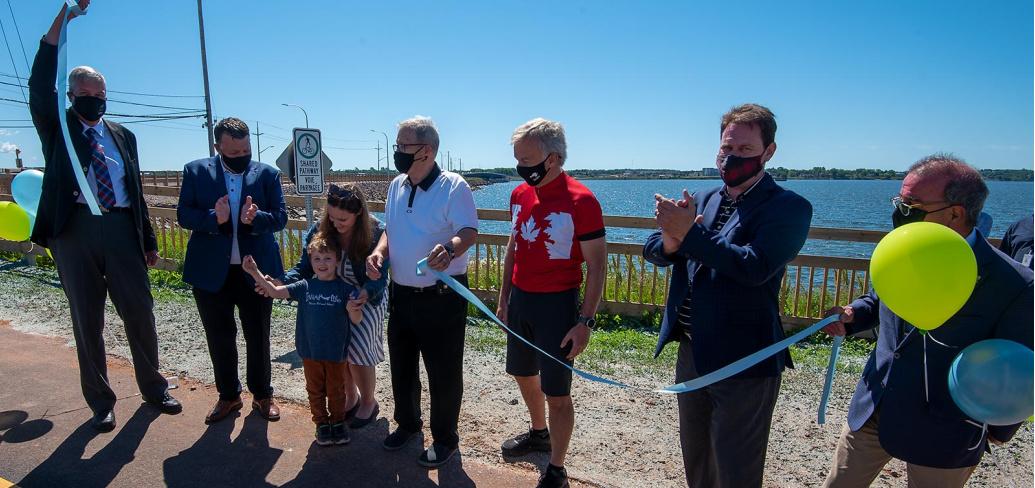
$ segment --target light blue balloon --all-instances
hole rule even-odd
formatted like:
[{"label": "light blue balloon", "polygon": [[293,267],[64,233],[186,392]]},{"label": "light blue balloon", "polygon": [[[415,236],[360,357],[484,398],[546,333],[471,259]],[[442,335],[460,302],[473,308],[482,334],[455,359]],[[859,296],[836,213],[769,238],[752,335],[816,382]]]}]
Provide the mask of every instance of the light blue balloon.
[{"label": "light blue balloon", "polygon": [[13,179],[11,185],[13,198],[20,207],[32,216],[37,214],[39,202],[41,196],[43,179],[43,172],[36,170],[28,170],[18,173]]},{"label": "light blue balloon", "polygon": [[1035,362],[1035,352],[1016,342],[1003,339],[989,339],[969,345],[957,356],[950,368],[948,378],[949,391],[955,403],[963,412],[974,420],[992,425],[1008,425],[1020,423],[1032,415],[1035,401],[1035,372],[1032,367]]}]

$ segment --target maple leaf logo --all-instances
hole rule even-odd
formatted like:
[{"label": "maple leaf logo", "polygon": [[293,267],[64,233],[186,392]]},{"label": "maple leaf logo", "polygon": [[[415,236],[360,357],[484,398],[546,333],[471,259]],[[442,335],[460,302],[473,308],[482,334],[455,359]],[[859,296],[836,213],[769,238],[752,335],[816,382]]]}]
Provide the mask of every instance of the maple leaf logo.
[{"label": "maple leaf logo", "polygon": [[545,232],[550,239],[545,242],[550,259],[570,259],[574,233],[574,226],[571,214],[563,212],[555,212],[548,215],[546,219],[549,225]]},{"label": "maple leaf logo", "polygon": [[529,219],[521,225],[520,236],[529,243],[535,242],[541,232],[537,229],[534,217],[529,216]]}]

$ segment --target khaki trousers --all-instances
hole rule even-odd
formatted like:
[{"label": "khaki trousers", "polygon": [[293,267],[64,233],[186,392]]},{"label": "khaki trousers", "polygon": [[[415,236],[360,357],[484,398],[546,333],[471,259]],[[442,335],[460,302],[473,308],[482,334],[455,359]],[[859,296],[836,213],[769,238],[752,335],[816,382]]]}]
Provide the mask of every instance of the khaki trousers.
[{"label": "khaki trousers", "polygon": [[[876,411],[859,431],[851,432],[846,422],[835,452],[832,469],[823,486],[827,488],[845,488],[868,487],[886,464],[891,460],[891,456],[881,447],[878,436],[879,421]],[[907,463],[908,488],[946,488],[963,487],[977,466],[952,469],[934,468]]]}]

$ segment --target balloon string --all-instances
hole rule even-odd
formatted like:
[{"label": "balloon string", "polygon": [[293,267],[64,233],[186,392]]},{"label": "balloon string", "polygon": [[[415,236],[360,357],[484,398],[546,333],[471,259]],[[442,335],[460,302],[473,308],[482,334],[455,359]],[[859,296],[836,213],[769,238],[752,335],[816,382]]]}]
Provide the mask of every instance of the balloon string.
[{"label": "balloon string", "polygon": [[976,444],[967,450],[974,450],[981,446],[982,443],[985,439],[987,432],[987,428],[988,424],[984,422],[981,426],[982,430],[980,435]]},{"label": "balloon string", "polygon": [[923,362],[924,370],[923,374],[924,382],[925,403],[929,403],[928,382],[928,373],[926,343],[928,334],[921,334],[923,338]]},{"label": "balloon string", "polygon": [[944,343],[940,341],[933,335],[933,331],[927,331],[927,334],[924,336],[930,337],[932,341],[944,347],[958,349],[958,347],[956,346],[952,346]]}]

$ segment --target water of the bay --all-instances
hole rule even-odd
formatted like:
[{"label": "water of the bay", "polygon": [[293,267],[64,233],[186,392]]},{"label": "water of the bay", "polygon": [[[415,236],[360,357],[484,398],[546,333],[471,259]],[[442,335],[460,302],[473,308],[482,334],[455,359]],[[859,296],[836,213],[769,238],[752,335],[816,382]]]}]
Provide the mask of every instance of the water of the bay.
[{"label": "water of the bay", "polygon": [[[896,195],[902,182],[887,180],[791,180],[779,182],[780,185],[801,195],[812,203],[814,211],[812,226],[882,230],[891,230],[891,198]],[[677,199],[684,188],[692,192],[720,186],[721,180],[587,180],[582,182],[598,197],[605,215],[653,216],[655,192]],[[1033,213],[1033,184],[1028,182],[989,181],[990,194],[984,209],[993,217],[991,237],[1001,237],[1010,224]],[[868,257],[874,248],[873,244],[809,240],[801,253],[809,254],[854,257]],[[520,182],[512,181],[482,187],[474,192],[477,208],[507,209],[511,192]],[[645,229],[607,228],[607,237],[610,242],[641,243],[652,231]],[[479,230],[483,233],[498,234],[509,234],[509,222],[481,221]]]}]

